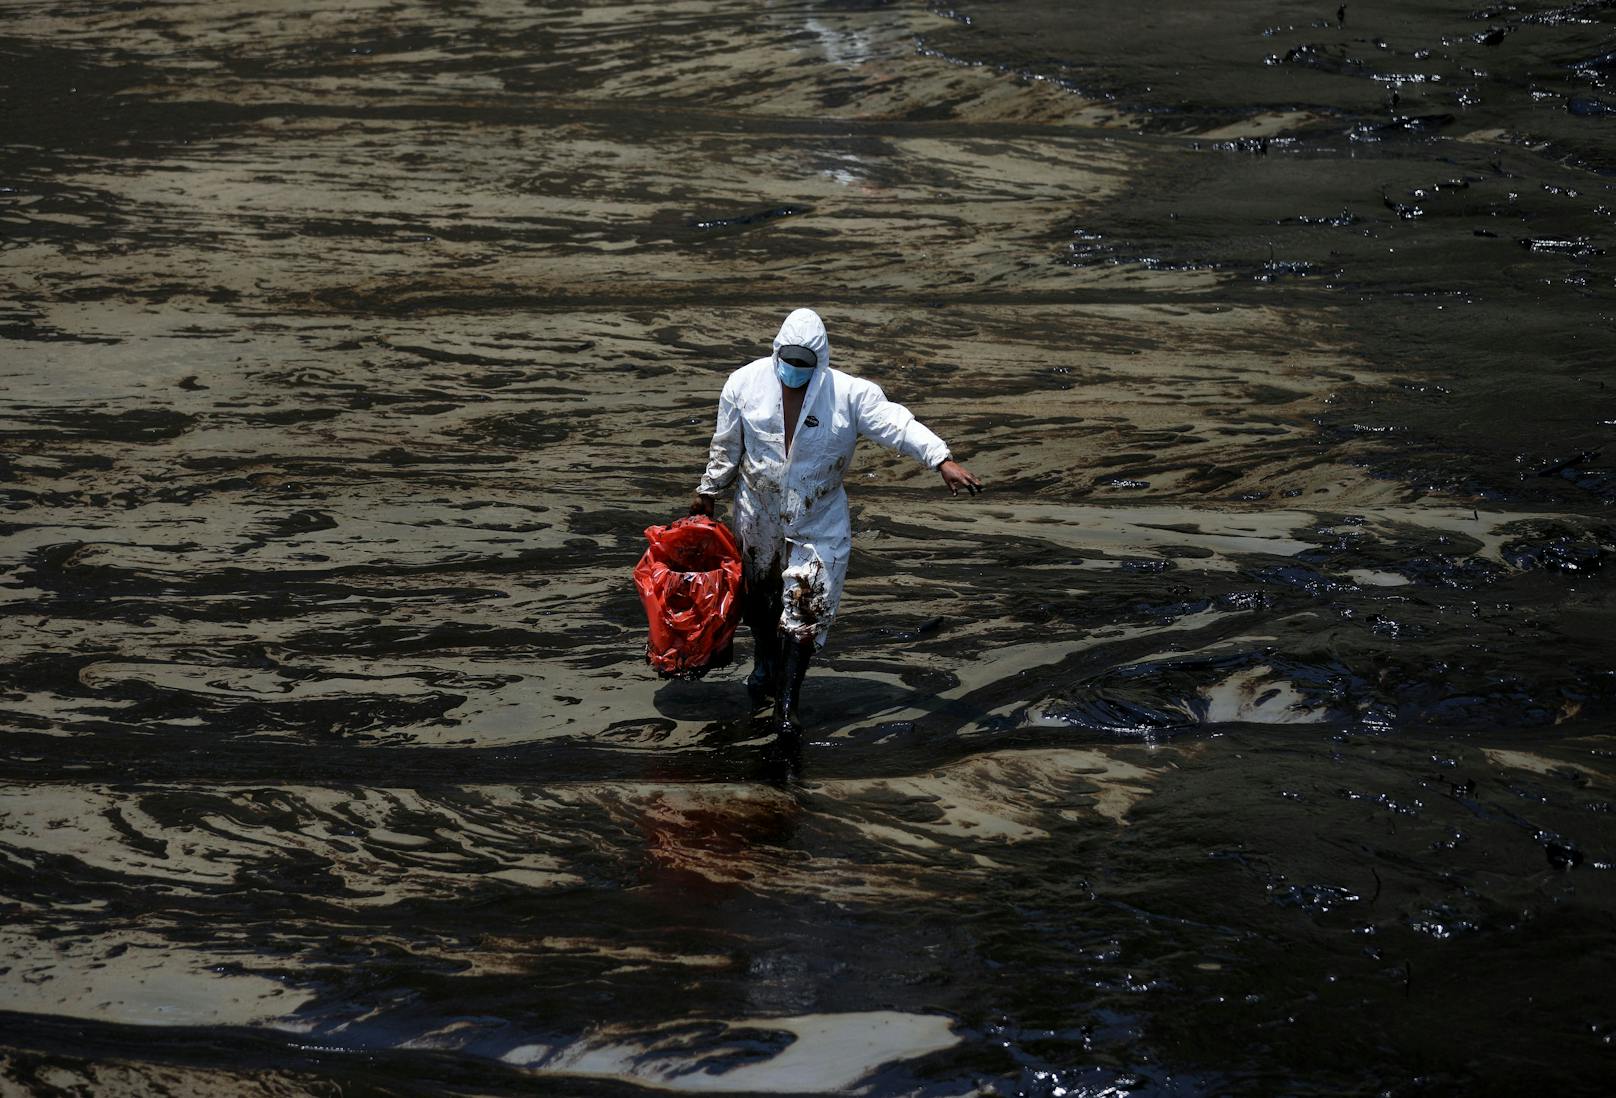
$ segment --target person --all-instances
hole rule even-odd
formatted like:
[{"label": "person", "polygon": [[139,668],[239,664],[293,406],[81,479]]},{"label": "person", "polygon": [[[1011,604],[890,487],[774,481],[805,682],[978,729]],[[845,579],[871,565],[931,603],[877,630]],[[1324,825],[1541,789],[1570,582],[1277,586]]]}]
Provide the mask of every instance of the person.
[{"label": "person", "polygon": [[983,484],[953,458],[947,445],[901,405],[887,400],[879,385],[832,368],[826,326],[813,310],[801,307],[788,315],[773,341],[773,353],[732,372],[722,390],[708,462],[689,512],[713,516],[715,498],[735,483],[734,530],[741,545],[746,591],[742,613],[755,641],[754,667],[746,685],[756,707],[775,699],[774,720],[782,740],[796,741],[801,731],[797,700],[812,656],[824,643],[839,605],[851,549],[849,513],[843,482],[860,435],[936,469],[951,494],[980,492]]}]

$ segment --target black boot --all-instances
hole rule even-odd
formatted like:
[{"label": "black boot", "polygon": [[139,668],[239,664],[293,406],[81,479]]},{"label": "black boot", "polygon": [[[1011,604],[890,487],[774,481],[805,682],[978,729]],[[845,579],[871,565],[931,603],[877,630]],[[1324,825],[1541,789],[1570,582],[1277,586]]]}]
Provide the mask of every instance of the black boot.
[{"label": "black boot", "polygon": [[743,615],[754,640],[754,668],[745,683],[754,709],[760,708],[778,695],[780,672],[778,625],[782,609],[780,580],[777,575],[761,581],[749,582],[743,600]]},{"label": "black boot", "polygon": [[755,643],[754,668],[745,683],[754,710],[762,707],[778,693],[778,649],[766,640]]},{"label": "black boot", "polygon": [[800,739],[801,723],[798,711],[798,702],[802,685],[815,650],[814,640],[798,641],[789,637],[782,637],[780,644],[780,683],[775,712],[775,723],[782,736],[790,735]]},{"label": "black boot", "polygon": [[798,709],[798,701],[805,676],[815,650],[814,641],[800,642],[783,636],[779,643],[779,687],[772,725],[776,735],[774,747],[767,755],[773,780],[789,785],[800,778],[802,771],[802,729]]}]

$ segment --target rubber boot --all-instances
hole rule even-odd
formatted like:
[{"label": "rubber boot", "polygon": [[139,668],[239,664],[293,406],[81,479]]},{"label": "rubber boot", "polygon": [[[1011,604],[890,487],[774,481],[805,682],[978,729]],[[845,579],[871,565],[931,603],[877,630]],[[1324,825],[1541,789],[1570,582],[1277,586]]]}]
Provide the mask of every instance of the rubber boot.
[{"label": "rubber boot", "polygon": [[781,612],[779,591],[764,584],[749,585],[743,603],[743,615],[754,640],[754,667],[746,682],[746,687],[754,709],[761,708],[771,699],[776,697],[779,691],[780,649],[778,637],[778,624]]},{"label": "rubber boot", "polygon": [[780,686],[775,709],[775,722],[782,736],[790,735],[800,738],[801,723],[798,711],[798,702],[802,685],[815,651],[814,640],[800,641],[783,636],[780,643]]},{"label": "rubber boot", "polygon": [[773,779],[787,785],[799,779],[802,772],[802,729],[798,708],[798,700],[807,670],[815,650],[814,641],[799,642],[792,638],[782,637],[779,643],[780,681],[773,722],[776,738],[774,748],[769,754]]},{"label": "rubber boot", "polygon": [[765,706],[769,700],[777,696],[779,688],[779,651],[778,644],[771,635],[773,628],[768,631],[753,625],[752,631],[754,639],[754,666],[745,684],[754,710]]},{"label": "rubber boot", "polygon": [[754,709],[761,708],[777,694],[778,670],[777,661],[778,653],[772,644],[765,642],[755,644],[755,656],[753,668],[746,681],[746,688]]}]

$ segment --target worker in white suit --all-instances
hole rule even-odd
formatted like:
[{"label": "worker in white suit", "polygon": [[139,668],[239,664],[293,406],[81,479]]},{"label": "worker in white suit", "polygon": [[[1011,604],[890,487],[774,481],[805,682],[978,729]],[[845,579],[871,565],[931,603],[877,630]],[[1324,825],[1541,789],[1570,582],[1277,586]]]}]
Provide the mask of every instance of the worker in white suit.
[{"label": "worker in white suit", "polygon": [[802,307],[787,317],[773,341],[773,353],[732,372],[722,390],[709,460],[690,511],[712,516],[715,497],[736,482],[733,527],[741,546],[747,589],[744,615],[755,640],[755,665],[747,685],[756,705],[773,696],[781,736],[795,739],[800,731],[796,702],[812,655],[823,644],[839,605],[851,549],[849,513],[843,482],[860,435],[936,469],[952,494],[980,492],[981,482],[953,459],[946,444],[901,405],[888,401],[878,384],[832,369],[825,325],[814,311]]}]

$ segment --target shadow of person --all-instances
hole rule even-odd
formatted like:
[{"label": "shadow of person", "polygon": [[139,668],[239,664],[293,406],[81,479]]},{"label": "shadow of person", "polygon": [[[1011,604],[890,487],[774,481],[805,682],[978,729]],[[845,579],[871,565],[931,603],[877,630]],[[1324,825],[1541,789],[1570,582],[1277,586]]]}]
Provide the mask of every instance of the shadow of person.
[{"label": "shadow of person", "polygon": [[653,705],[660,715],[678,721],[732,721],[747,718],[752,710],[742,679],[731,675],[723,677],[715,675],[698,680],[669,679],[653,693]]}]

